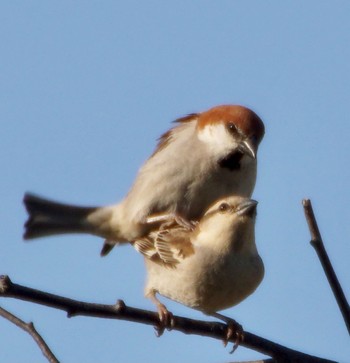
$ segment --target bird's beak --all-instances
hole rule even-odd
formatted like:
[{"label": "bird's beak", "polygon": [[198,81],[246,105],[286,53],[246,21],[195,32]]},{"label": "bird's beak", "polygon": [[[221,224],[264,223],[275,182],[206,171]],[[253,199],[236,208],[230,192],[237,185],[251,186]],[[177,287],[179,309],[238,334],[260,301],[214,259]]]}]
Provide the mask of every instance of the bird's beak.
[{"label": "bird's beak", "polygon": [[236,208],[236,213],[241,216],[244,215],[246,215],[250,213],[255,211],[258,203],[256,200],[248,199],[247,200],[238,205],[237,210]]},{"label": "bird's beak", "polygon": [[250,139],[246,139],[241,142],[239,146],[239,150],[243,153],[248,155],[249,156],[254,159],[256,159],[257,147],[258,146],[256,142],[254,140]]}]

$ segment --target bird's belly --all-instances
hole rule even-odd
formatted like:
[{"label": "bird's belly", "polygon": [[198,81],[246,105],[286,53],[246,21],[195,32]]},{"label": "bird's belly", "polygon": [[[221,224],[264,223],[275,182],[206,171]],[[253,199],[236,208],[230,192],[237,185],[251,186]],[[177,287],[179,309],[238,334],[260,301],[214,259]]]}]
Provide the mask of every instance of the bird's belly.
[{"label": "bird's belly", "polygon": [[211,313],[225,309],[235,305],[242,301],[254,291],[260,283],[263,277],[264,270],[262,260],[257,254],[231,263],[224,263],[220,266],[209,263],[204,265],[202,260],[199,268],[188,259],[182,262],[178,267],[173,269],[165,268],[148,261],[148,282],[146,288],[146,292],[151,289],[168,298],[188,306],[202,311],[206,313]]},{"label": "bird's belly", "polygon": [[247,168],[245,167],[238,171],[220,170],[216,173],[214,173],[210,179],[204,183],[198,183],[194,180],[189,186],[184,197],[189,201],[183,204],[183,210],[178,210],[177,212],[188,219],[198,220],[209,207],[218,200],[228,196],[237,195],[244,197],[250,197],[254,189],[256,177],[256,168]]}]

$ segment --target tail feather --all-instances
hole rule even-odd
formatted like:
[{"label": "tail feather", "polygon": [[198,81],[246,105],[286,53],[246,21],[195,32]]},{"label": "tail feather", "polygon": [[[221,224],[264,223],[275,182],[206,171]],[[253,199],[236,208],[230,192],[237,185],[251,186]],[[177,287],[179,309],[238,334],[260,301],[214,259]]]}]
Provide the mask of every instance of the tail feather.
[{"label": "tail feather", "polygon": [[70,233],[93,233],[93,226],[88,222],[87,217],[98,209],[98,207],[82,207],[64,204],[45,199],[29,193],[26,193],[23,201],[29,216],[25,224],[25,228],[24,239],[30,239],[52,235]]}]

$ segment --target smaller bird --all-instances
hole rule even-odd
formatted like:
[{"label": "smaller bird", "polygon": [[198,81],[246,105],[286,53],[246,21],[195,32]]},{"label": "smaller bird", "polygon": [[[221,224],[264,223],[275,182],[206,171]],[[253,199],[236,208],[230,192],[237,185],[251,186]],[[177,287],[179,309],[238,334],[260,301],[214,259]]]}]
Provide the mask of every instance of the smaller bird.
[{"label": "smaller bird", "polygon": [[[258,253],[255,241],[255,230],[256,210],[258,202],[247,197],[237,196],[228,196],[217,201],[209,207],[198,221],[190,221],[177,214],[171,213],[159,213],[148,216],[145,220],[150,229],[149,233],[130,242],[138,252],[144,256],[147,274],[145,294],[156,305],[160,322],[158,329],[159,334],[174,323],[172,315],[156,296],[158,294],[204,313],[220,319],[228,323],[227,340],[235,333],[237,338],[236,342],[241,339],[242,329],[235,321],[217,312],[238,304],[256,290],[264,277],[264,264]],[[84,232],[97,234],[94,225],[85,219],[88,214],[98,216],[98,208],[75,207],[50,201],[31,195],[26,195],[26,206],[31,216],[26,225],[31,225],[34,215],[36,226],[43,234]],[[96,218],[95,223],[100,224]]]},{"label": "smaller bird", "polygon": [[231,196],[215,202],[198,222],[187,222],[180,218],[171,218],[158,229],[153,231],[147,237],[135,240],[133,244],[137,251],[144,255],[147,273],[147,280],[144,294],[153,301],[157,307],[160,321],[166,328],[171,325],[172,316],[164,305],[156,298],[158,293],[163,296],[187,306],[201,311],[206,314],[219,318],[229,323],[235,321],[216,312],[231,307],[239,303],[254,292],[263,279],[264,273],[264,266],[261,258],[258,253],[255,241],[255,225],[257,201],[248,198],[237,196]]}]

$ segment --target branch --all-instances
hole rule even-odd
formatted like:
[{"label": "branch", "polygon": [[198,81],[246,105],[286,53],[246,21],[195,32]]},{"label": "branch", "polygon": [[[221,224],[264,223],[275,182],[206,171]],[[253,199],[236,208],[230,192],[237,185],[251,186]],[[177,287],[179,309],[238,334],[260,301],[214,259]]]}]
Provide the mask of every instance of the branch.
[{"label": "branch", "polygon": [[50,363],[57,363],[59,362],[44,340],[35,328],[33,323],[26,323],[17,317],[6,310],[0,307],[0,316],[1,316],[14,324],[31,335],[41,350],[43,354],[47,359]]},{"label": "branch", "polygon": [[337,302],[348,331],[350,335],[350,308],[344,293],[337,277],[331,263],[323,243],[322,239],[317,223],[310,200],[305,198],[302,202],[304,209],[305,215],[309,228],[311,236],[311,244],[315,249],[327,278]]},{"label": "branch", "polygon": [[[8,276],[0,276],[0,297],[8,297],[28,301],[62,310],[67,312],[68,317],[73,317],[78,315],[131,321],[145,324],[155,326],[159,324],[158,314],[153,312],[126,306],[124,302],[119,299],[115,305],[96,304],[78,301],[60,296],[25,287],[11,282]],[[244,337],[241,345],[259,352],[274,358],[276,362],[331,363],[336,362],[312,356],[296,351],[255,335],[248,332],[244,332]],[[174,325],[173,329],[188,334],[194,334],[211,337],[217,339],[222,340],[226,339],[227,327],[224,323],[202,321],[176,316],[174,316]],[[234,342],[234,337],[229,340]]]}]

